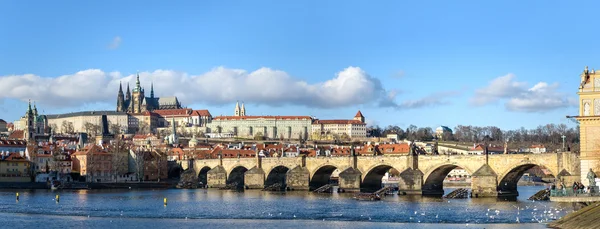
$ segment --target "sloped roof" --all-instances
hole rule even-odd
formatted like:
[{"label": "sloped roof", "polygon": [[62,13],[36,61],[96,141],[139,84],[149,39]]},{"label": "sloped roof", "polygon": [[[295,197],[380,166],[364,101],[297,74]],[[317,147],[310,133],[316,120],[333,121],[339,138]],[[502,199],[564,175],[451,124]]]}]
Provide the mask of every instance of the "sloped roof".
[{"label": "sloped roof", "polygon": [[317,120],[313,123],[316,124],[366,124],[358,120]]},{"label": "sloped roof", "polygon": [[24,131],[22,130],[16,130],[12,132],[8,137],[10,139],[23,139],[24,137]]},{"label": "sloped roof", "polygon": [[360,110],[358,110],[357,115],[356,113],[355,117],[364,117]]}]

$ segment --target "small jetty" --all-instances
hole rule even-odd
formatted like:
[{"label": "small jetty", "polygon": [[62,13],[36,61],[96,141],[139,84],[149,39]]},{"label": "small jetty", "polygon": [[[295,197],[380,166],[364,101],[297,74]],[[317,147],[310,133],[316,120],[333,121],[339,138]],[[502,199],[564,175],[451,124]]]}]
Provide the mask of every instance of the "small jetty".
[{"label": "small jetty", "polygon": [[333,187],[335,186],[331,184],[328,184],[324,185],[318,188],[313,191],[315,193],[332,193],[333,191]]},{"label": "small jetty", "polygon": [[385,186],[387,187],[384,187],[380,189],[375,192],[373,193],[377,195],[378,195],[378,196],[391,194],[393,192],[394,188],[389,186]]},{"label": "small jetty", "polygon": [[281,183],[276,183],[271,185],[270,185],[262,189],[264,190],[261,191],[281,191],[285,190],[285,186]]},{"label": "small jetty", "polygon": [[219,188],[219,190],[234,190],[238,189],[238,183],[236,182],[234,182],[232,183],[227,184],[223,187]]},{"label": "small jetty", "polygon": [[358,200],[362,200],[375,201],[381,200],[381,197],[379,195],[372,193],[357,193],[353,198]]},{"label": "small jetty", "polygon": [[539,191],[530,197],[529,196],[528,200],[541,201],[546,201],[550,200],[550,190],[546,189],[544,189]]},{"label": "small jetty", "polygon": [[469,196],[469,190],[465,188],[460,188],[451,192],[444,196],[443,197],[443,198],[452,199],[461,199],[468,198]]}]

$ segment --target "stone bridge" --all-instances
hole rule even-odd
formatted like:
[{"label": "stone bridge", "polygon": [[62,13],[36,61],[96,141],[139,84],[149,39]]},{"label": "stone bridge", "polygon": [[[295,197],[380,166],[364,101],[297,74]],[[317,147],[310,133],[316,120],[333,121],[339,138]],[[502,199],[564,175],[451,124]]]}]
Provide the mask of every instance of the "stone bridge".
[{"label": "stone bridge", "polygon": [[579,181],[579,159],[572,153],[529,154],[510,154],[482,155],[416,155],[394,156],[360,156],[338,157],[286,157],[227,158],[195,160],[188,163],[198,173],[199,180],[210,187],[217,188],[236,182],[245,188],[254,189],[260,189],[276,183],[283,183],[291,190],[308,190],[317,188],[328,183],[333,171],[339,168],[339,187],[347,191],[372,191],[381,187],[382,178],[389,169],[394,168],[400,172],[400,191],[408,194],[443,195],[443,181],[450,171],[459,167],[465,169],[472,177],[472,196],[477,197],[518,195],[517,188],[517,182],[525,171],[535,166],[542,166],[549,170],[554,176],[565,180],[565,184],[569,184],[575,181]]}]

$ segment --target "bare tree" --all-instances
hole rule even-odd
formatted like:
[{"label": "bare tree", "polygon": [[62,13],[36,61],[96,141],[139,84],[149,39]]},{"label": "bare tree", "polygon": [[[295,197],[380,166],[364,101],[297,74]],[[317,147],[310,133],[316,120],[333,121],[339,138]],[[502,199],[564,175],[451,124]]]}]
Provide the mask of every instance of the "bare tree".
[{"label": "bare tree", "polygon": [[111,163],[112,167],[111,171],[114,181],[117,182],[118,180],[118,176],[127,173],[128,169],[128,147],[125,142],[120,140],[120,138],[116,138],[116,139],[110,146],[108,150],[111,155]]},{"label": "bare tree", "polygon": [[147,152],[139,146],[138,148],[134,150],[130,150],[134,163],[136,174],[139,183],[141,181],[144,175],[144,168],[146,157]]}]

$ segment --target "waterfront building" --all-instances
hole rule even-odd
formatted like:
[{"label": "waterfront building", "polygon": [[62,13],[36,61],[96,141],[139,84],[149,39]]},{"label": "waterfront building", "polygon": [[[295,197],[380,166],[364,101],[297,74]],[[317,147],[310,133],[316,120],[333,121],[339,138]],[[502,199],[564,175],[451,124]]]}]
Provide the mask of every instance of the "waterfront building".
[{"label": "waterfront building", "polygon": [[146,111],[162,110],[167,109],[182,109],[181,105],[176,96],[166,97],[162,97],[162,98],[154,96],[153,83],[151,86],[150,96],[146,98],[144,89],[141,85],[139,78],[139,74],[137,74],[136,83],[135,87],[130,93],[129,85],[127,85],[127,91],[125,95],[123,92],[121,83],[119,86],[119,89],[117,97],[117,105],[116,112],[138,113],[142,113]]},{"label": "waterfront building", "polygon": [[213,118],[211,123],[207,124],[206,135],[212,138],[232,137],[251,138],[258,137],[270,139],[307,139],[310,132],[313,119],[309,116],[247,116],[245,109],[236,104],[234,116],[218,116]]},{"label": "waterfront building", "polygon": [[594,69],[590,71],[587,66],[580,75],[581,79],[578,92],[579,98],[579,115],[574,117],[579,122],[580,134],[580,151],[581,167],[580,174],[582,178],[581,181],[586,187],[588,184],[588,179],[585,178],[591,168],[596,174],[600,174],[600,89],[600,73],[596,73]]},{"label": "waterfront building", "polygon": [[365,118],[359,110],[354,118],[350,120],[315,120],[312,125],[312,139],[325,139],[330,140],[334,139],[349,140],[352,138],[366,138],[367,134],[367,130],[365,120]]},{"label": "waterfront building", "polygon": [[0,153],[4,152],[13,153],[24,153],[26,150],[27,146],[27,142],[24,140],[1,140],[0,138]]},{"label": "waterfront building", "polygon": [[112,155],[104,150],[102,147],[94,144],[91,144],[79,151],[71,155],[73,163],[73,172],[79,172],[81,176],[86,177],[86,181],[91,182],[104,182],[111,181],[112,169]]},{"label": "waterfront building", "polygon": [[23,154],[19,153],[12,153],[4,152],[0,154],[0,182],[27,182],[31,181],[30,166],[30,162],[25,158]]}]

